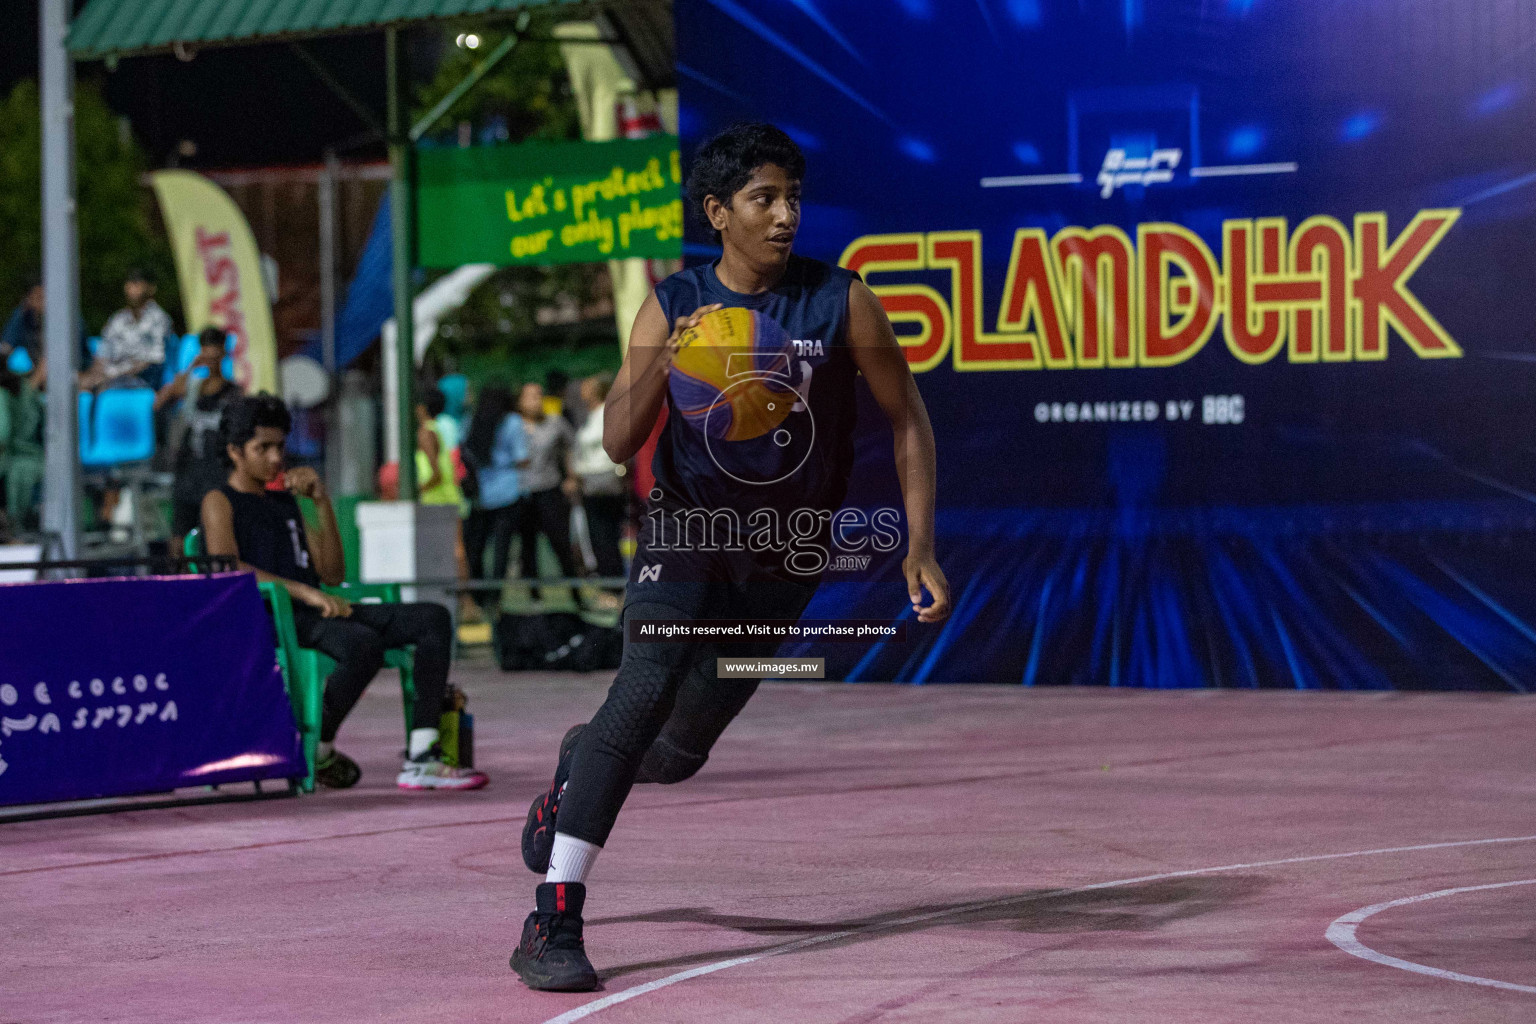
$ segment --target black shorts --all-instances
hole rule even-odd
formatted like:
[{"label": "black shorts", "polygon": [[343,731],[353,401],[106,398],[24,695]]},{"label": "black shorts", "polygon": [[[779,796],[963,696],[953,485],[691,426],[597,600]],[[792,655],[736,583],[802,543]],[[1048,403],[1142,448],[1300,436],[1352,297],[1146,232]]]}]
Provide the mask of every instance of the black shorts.
[{"label": "black shorts", "polygon": [[[625,613],[636,604],[668,606],[681,618],[730,620],[747,619],[798,619],[820,584],[821,572],[801,573],[788,566],[784,554],[755,553],[720,537],[709,538],[706,526],[693,519],[684,528],[677,528],[678,520],[669,518],[659,527],[655,516],[643,516],[625,593]],[[763,652],[762,645],[741,644],[741,656],[770,655],[776,643]]]}]

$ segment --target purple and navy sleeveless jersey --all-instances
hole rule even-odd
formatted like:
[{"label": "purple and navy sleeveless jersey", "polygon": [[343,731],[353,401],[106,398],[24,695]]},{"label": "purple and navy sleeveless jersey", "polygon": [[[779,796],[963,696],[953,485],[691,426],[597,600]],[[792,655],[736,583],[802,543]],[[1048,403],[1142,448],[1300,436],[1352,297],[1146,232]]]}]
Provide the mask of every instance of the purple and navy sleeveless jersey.
[{"label": "purple and navy sleeveless jersey", "polygon": [[751,309],[777,323],[787,337],[786,356],[775,370],[764,370],[765,360],[747,361],[742,368],[746,373],[772,373],[779,388],[792,388],[793,410],[778,428],[751,440],[727,441],[709,437],[697,422],[688,422],[678,409],[670,386],[667,395],[669,414],[651,465],[660,494],[652,503],[671,510],[730,508],[745,516],[756,509],[773,508],[782,516],[801,508],[836,511],[844,499],[853,461],[852,433],[856,415],[854,380],[857,371],[847,344],[848,291],[855,272],[792,254],[780,283],[760,295],[732,292],[718,280],[713,263],[686,269],[657,284],[655,292],[668,325],[710,303]]}]

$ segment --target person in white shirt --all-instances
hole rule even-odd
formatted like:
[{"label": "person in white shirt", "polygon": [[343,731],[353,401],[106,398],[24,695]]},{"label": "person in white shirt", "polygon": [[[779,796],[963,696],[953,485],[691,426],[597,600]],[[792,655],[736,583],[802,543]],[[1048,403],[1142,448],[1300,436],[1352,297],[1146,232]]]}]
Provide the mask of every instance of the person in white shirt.
[{"label": "person in white shirt", "polygon": [[146,270],[136,270],[129,273],[123,285],[127,306],[114,313],[102,330],[101,341],[93,364],[79,376],[79,387],[95,391],[105,387],[146,385],[158,388],[160,373],[166,358],[166,338],[174,333],[170,317],[154,300],[156,285],[152,273]]},{"label": "person in white shirt", "polygon": [[621,577],[625,575],[619,543],[626,512],[626,468],[610,460],[603,448],[604,404],[613,379],[602,373],[581,381],[581,398],[588,412],[576,434],[572,468],[586,517],[588,534],[596,561],[596,573],[602,577]]}]

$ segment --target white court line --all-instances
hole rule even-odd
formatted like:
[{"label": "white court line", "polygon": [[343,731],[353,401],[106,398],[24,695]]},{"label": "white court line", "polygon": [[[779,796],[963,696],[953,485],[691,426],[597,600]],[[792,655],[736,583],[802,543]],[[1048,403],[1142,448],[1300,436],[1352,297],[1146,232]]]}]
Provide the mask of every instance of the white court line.
[{"label": "white court line", "polygon": [[982,177],[979,187],[986,188],[1067,184],[1076,184],[1082,181],[1082,175],[1077,173]]},{"label": "white court line", "polygon": [[1215,165],[1190,168],[1191,178],[1270,174],[1293,173],[1299,171],[1299,165],[1294,162],[1271,163],[1238,165]]},{"label": "white court line", "polygon": [[1513,991],[1536,994],[1536,986],[1524,985],[1456,972],[1416,963],[1381,953],[1361,943],[1356,936],[1357,926],[1371,916],[1388,909],[1453,895],[1516,886],[1536,884],[1536,878],[1506,882],[1448,889],[1377,904],[1341,916],[1330,925],[1325,934],[1326,938],[1343,951],[1360,958],[1400,969],[1433,977]]},{"label": "white court line", "polygon": [[1457,841],[1294,857],[1146,875],[1047,891],[1027,895],[980,901],[956,907],[790,942],[754,954],[703,965],[608,995],[549,1019],[543,1024],[570,1024],[613,1006],[683,981],[790,952],[857,935],[865,935],[931,920],[1076,893],[1207,874],[1394,853],[1413,852],[1471,846],[1536,841],[1536,835]]}]

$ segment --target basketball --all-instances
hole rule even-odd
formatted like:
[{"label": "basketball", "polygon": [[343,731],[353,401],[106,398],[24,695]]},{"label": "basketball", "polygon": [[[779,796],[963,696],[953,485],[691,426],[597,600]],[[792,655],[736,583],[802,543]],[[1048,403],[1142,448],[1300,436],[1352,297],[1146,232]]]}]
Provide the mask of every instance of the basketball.
[{"label": "basketball", "polygon": [[733,306],[711,312],[681,336],[681,346],[670,368],[670,387],[676,407],[690,424],[715,439],[730,441],[750,440],[773,430],[785,420],[798,397],[791,386],[790,369],[792,365],[790,340],[777,322],[756,311]]}]

